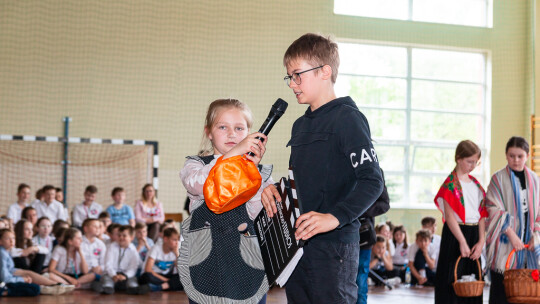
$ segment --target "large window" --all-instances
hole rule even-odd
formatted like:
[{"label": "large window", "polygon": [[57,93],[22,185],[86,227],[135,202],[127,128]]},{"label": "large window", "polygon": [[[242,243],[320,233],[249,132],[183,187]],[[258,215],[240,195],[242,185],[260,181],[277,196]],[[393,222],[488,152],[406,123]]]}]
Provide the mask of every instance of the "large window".
[{"label": "large window", "polygon": [[471,139],[483,149],[482,164],[472,173],[482,181],[486,181],[486,167],[489,143],[489,137],[486,74],[486,54],[479,52],[465,52],[409,47],[385,46],[365,44],[339,43],[341,61],[339,73],[335,87],[338,96],[350,95],[368,119],[381,166],[385,172],[388,189],[394,206],[421,207],[433,206],[433,198],[444,179],[454,167],[454,151],[458,142],[465,139]]},{"label": "large window", "polygon": [[417,21],[483,27],[492,27],[491,17],[492,5],[492,0],[389,0],[334,0],[334,12],[337,14],[390,19]]}]

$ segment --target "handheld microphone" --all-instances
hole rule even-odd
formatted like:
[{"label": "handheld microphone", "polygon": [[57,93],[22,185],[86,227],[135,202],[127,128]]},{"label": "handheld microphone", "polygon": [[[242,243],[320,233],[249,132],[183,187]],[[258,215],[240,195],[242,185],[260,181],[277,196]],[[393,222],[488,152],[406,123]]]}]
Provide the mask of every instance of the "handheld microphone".
[{"label": "handheld microphone", "polygon": [[[271,108],[270,112],[268,116],[259,130],[259,132],[268,135],[274,125],[284,113],[288,107],[288,103],[282,99],[278,98]],[[251,151],[246,154],[252,156],[256,155]],[[260,140],[264,142],[264,139],[260,137],[255,137]]]}]

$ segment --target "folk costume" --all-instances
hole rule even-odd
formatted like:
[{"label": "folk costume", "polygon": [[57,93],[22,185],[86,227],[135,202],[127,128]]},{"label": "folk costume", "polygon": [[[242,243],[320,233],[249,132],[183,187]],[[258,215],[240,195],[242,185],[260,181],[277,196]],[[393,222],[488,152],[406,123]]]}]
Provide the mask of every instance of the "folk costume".
[{"label": "folk costume", "polygon": [[[203,157],[195,156],[189,156],[181,173],[182,181],[187,190],[191,201],[190,206],[191,215],[182,223],[182,239],[178,264],[178,269],[182,284],[190,300],[201,304],[206,303],[258,303],[266,294],[269,288],[259,247],[252,219],[263,209],[259,198],[263,189],[268,185],[273,183],[271,176],[272,166],[259,164],[258,169],[262,180],[262,184],[254,196],[243,204],[228,211],[221,210],[219,214],[212,212],[209,208],[214,204],[206,202],[202,192],[203,185],[207,180],[211,170],[219,160],[212,155]],[[240,234],[237,227],[246,222],[248,226],[248,233]]]},{"label": "folk costume", "polygon": [[[461,183],[458,178],[456,170],[450,173],[440,188],[434,200],[437,207],[443,214],[443,222],[446,222],[444,207],[444,201],[448,204],[453,211],[462,233],[470,249],[479,241],[479,231],[478,222],[483,218],[487,218],[488,215],[485,204],[486,193],[480,184],[473,176],[468,175],[472,182],[466,183]],[[482,296],[465,298],[458,297],[455,293],[452,284],[454,281],[454,269],[456,261],[461,254],[459,242],[450,229],[447,223],[445,223],[443,227],[442,237],[435,282],[435,303],[482,303]],[[474,273],[478,280],[478,269],[477,262],[469,259],[461,259],[458,269],[458,275],[468,275]]]},{"label": "folk costume", "polygon": [[502,284],[503,275],[507,258],[513,247],[505,232],[511,228],[525,245],[534,238],[534,251],[524,250],[516,252],[510,264],[510,269],[530,268],[534,269],[538,268],[538,259],[540,255],[540,208],[539,203],[540,182],[538,176],[526,166],[522,172],[514,171],[508,166],[493,174],[487,193],[487,209],[489,213],[486,238],[488,265],[492,272],[492,283],[490,291],[490,303],[507,303]]}]

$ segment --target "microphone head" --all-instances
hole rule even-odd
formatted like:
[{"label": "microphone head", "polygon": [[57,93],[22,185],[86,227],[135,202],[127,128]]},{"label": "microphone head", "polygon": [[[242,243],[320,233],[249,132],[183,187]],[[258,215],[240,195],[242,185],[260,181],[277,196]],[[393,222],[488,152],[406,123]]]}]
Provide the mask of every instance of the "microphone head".
[{"label": "microphone head", "polygon": [[272,112],[273,112],[279,117],[281,117],[284,113],[286,110],[288,106],[288,103],[282,99],[280,98],[278,98],[274,104],[272,106]]}]

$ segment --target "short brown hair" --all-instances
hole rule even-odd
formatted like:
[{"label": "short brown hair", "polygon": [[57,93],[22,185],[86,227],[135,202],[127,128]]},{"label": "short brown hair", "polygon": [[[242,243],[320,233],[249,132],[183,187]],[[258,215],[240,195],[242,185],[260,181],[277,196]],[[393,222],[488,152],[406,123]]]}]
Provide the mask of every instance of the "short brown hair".
[{"label": "short brown hair", "polygon": [[116,194],[116,193],[120,192],[124,192],[124,189],[121,187],[116,187],[112,190],[111,195],[111,196],[115,196]]},{"label": "short brown hair", "polygon": [[89,193],[94,194],[98,192],[98,191],[97,187],[93,185],[88,185],[90,186],[87,186],[84,193]]},{"label": "short brown hair", "polygon": [[96,221],[99,222],[99,220],[94,218],[88,218],[84,220],[81,226],[82,227],[84,228],[85,227],[91,223],[92,221]]},{"label": "short brown hair", "polygon": [[386,245],[387,240],[384,236],[380,235],[376,235],[376,242],[379,243],[385,243]]},{"label": "short brown hair", "polygon": [[422,226],[431,226],[435,224],[436,223],[436,219],[435,218],[430,216],[425,216],[427,217],[422,218],[421,223]]},{"label": "short brown hair", "polygon": [[146,224],[139,222],[138,221],[135,225],[135,230],[139,230],[147,227]]},{"label": "short brown hair", "polygon": [[431,232],[429,230],[425,229],[420,229],[416,234],[416,239],[425,240],[423,239],[431,240]]},{"label": "short brown hair", "polygon": [[[302,59],[314,66],[329,65],[332,70],[332,75],[331,77],[332,83],[336,82],[340,61],[337,43],[333,41],[330,37],[325,37],[319,34],[311,33],[306,33],[292,43],[284,54],[283,63],[286,68],[293,62],[297,60]],[[317,73],[318,69],[313,71]]]},{"label": "short brown hair", "polygon": [[119,231],[120,233],[124,231],[128,231],[129,235],[132,236],[133,236],[134,232],[134,228],[132,226],[128,225],[123,225],[119,227]]},{"label": "short brown hair", "polygon": [[455,153],[455,159],[456,163],[459,159],[461,159],[477,155],[481,158],[481,149],[475,143],[470,140],[463,140],[457,145]]},{"label": "short brown hair", "polygon": [[106,230],[109,234],[113,233],[114,229],[121,228],[119,227],[123,226],[117,223],[113,223],[109,225]]},{"label": "short brown hair", "polygon": [[50,185],[45,185],[42,189],[42,193],[44,193],[48,191],[53,190],[56,192],[56,188],[54,186]]},{"label": "short brown hair", "polygon": [[26,188],[30,189],[30,186],[24,183],[22,183],[18,185],[17,195],[18,194],[22,191],[22,190]]},{"label": "short brown hair", "polygon": [[174,228],[171,227],[166,229],[163,232],[163,237],[171,237],[173,235],[179,235],[179,232]]}]

